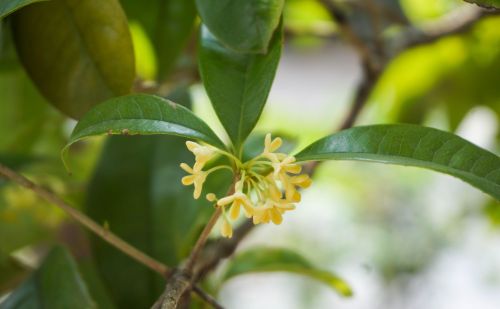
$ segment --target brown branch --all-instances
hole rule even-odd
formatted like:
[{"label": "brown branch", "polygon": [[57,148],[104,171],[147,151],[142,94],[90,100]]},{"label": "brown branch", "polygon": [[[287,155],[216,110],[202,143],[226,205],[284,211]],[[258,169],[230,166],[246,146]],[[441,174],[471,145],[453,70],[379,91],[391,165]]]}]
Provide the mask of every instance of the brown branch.
[{"label": "brown branch", "polygon": [[415,46],[432,43],[442,38],[453,35],[463,33],[469,30],[478,22],[489,16],[496,16],[500,15],[500,11],[490,11],[476,7],[465,7],[454,11],[437,21],[427,23],[419,27],[411,26],[398,37],[392,41],[391,56],[392,57],[405,50]]},{"label": "brown branch", "polygon": [[218,309],[224,309],[223,306],[218,303],[215,299],[200,288],[198,286],[194,286],[193,288],[193,292],[197,295],[205,302],[213,307],[213,308]]},{"label": "brown branch", "polygon": [[154,271],[164,276],[169,272],[169,268],[162,263],[156,260],[129,244],[107,229],[104,228],[82,213],[68,204],[53,193],[37,185],[23,176],[17,173],[4,165],[0,164],[0,175],[18,184],[23,187],[32,191],[47,201],[57,206],[67,213],[71,217],[110,244],[130,257]]},{"label": "brown branch", "polygon": [[[196,265],[208,239],[210,233],[217,222],[222,212],[221,207],[216,207],[216,209],[202,231],[187,260],[184,267],[180,269],[176,269],[168,279],[165,290],[153,307],[153,308],[170,309],[174,309],[179,307],[182,297],[192,289],[195,288],[199,290],[196,286],[197,278],[201,277],[195,273]],[[228,191],[227,191],[226,196],[234,193],[235,187],[235,183],[239,180],[239,176],[236,174]]]},{"label": "brown branch", "polygon": [[153,306],[152,309],[176,309],[183,295],[188,292],[191,287],[191,279],[188,274],[183,271],[177,268],[171,275],[168,279],[164,292]]},{"label": "brown branch", "polygon": [[372,53],[370,49],[363,41],[354,31],[349,23],[348,18],[342,9],[336,3],[331,0],[319,0],[319,1],[327,11],[333,20],[335,21],[341,32],[349,43],[354,47],[360,56],[362,60],[370,65],[374,65],[372,57]]},{"label": "brown branch", "polygon": [[198,281],[205,277],[208,273],[216,268],[222,260],[231,256],[235,251],[241,242],[255,226],[251,220],[247,220],[237,228],[236,228],[231,238],[219,238],[208,244],[202,252],[199,262],[194,266],[195,274],[195,280]]},{"label": "brown branch", "polygon": [[384,69],[384,66],[377,69],[373,69],[372,67],[365,63],[363,66],[363,73],[362,80],[358,86],[350,109],[347,115],[342,123],[339,128],[339,130],[342,130],[350,128],[354,125],[356,120],[361,112],[368,101],[370,95],[378,80]]}]

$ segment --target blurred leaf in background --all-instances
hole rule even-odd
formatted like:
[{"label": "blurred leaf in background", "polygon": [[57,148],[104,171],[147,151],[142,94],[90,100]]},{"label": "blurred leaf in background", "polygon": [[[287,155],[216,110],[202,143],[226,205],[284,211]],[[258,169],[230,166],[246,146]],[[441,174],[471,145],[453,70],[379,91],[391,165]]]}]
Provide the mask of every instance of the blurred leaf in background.
[{"label": "blurred leaf in background", "polygon": [[272,272],[287,272],[299,274],[321,282],[325,284],[343,296],[352,296],[351,286],[341,278],[331,272],[323,270],[313,265],[305,258],[299,254],[291,250],[285,249],[260,247],[256,247],[242,252],[236,255],[234,259],[230,261],[223,275],[221,280],[225,282],[232,278],[241,275],[253,273]]},{"label": "blurred leaf in background", "polygon": [[126,17],[118,0],[54,0],[32,4],[22,9],[14,15],[13,26],[14,38],[19,57],[28,73],[42,94],[56,107],[64,113],[74,118],[79,118],[92,106],[108,98],[129,93],[135,76],[134,54]]},{"label": "blurred leaf in background", "polygon": [[469,33],[444,39],[430,45],[414,48],[401,55],[393,61],[379,82],[372,96],[371,102],[383,113],[385,121],[391,121],[413,123],[423,123],[430,112],[444,106],[452,130],[456,129],[464,117],[473,107],[482,105],[489,107],[500,117],[500,99],[496,85],[500,84],[500,31],[500,17],[491,17],[475,26]]},{"label": "blurred leaf in background", "polygon": [[[154,57],[157,68],[156,72],[152,72],[146,76],[154,79],[156,74],[157,80],[164,80],[174,67],[190,36],[194,28],[194,24],[196,15],[196,10],[194,0],[168,0],[150,1],[120,0],[121,3],[132,25],[132,31],[136,39],[136,46],[142,46],[151,44],[153,48]],[[138,53],[137,61],[142,61]]]},{"label": "blurred leaf in background", "polygon": [[80,276],[76,265],[69,253],[63,247],[55,247],[47,256],[38,270],[37,270],[18,288],[2,303],[2,308],[8,309],[21,308],[79,308],[84,309],[97,308],[97,305],[91,298],[85,283]]}]

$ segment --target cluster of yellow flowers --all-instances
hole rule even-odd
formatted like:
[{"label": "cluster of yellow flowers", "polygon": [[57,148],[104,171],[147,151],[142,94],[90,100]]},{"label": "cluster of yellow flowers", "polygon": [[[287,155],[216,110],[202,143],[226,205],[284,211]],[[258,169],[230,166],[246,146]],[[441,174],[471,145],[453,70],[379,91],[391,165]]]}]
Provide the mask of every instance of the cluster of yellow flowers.
[{"label": "cluster of yellow flowers", "polygon": [[[240,176],[234,187],[234,193],[219,199],[212,193],[207,194],[206,198],[210,201],[215,202],[218,207],[222,207],[223,222],[221,228],[221,234],[225,237],[232,237],[232,231],[231,220],[236,220],[239,216],[242,208],[246,217],[252,218],[254,224],[273,222],[275,224],[281,224],[283,213],[296,208],[294,203],[300,202],[301,197],[297,187],[306,188],[312,183],[307,174],[300,174],[301,166],[295,163],[295,157],[282,153],[275,152],[282,146],[282,140],[278,138],[271,139],[271,134],[266,134],[263,152],[254,158],[243,163],[237,158],[231,154],[209,146],[204,146],[190,141],[186,142],[187,147],[195,156],[195,163],[192,168],[185,163],[181,163],[181,168],[191,175],[182,178],[182,184],[187,185],[194,184],[194,199],[200,198],[203,185],[208,175],[217,170],[225,168],[230,169]],[[218,154],[226,155],[235,163],[234,167],[226,165],[218,165],[204,172],[203,168],[207,162],[214,158]]]}]

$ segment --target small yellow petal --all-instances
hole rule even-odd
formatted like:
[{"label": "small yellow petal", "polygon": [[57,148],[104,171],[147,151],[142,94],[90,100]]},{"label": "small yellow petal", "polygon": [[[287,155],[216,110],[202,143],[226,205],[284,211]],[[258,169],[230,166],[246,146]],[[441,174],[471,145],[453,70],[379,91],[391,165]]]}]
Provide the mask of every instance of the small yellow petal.
[{"label": "small yellow petal", "polygon": [[187,172],[192,174],[193,173],[193,169],[188,165],[185,163],[181,163],[180,166],[183,170]]},{"label": "small yellow petal", "polygon": [[278,200],[281,199],[282,195],[282,192],[275,186],[270,186],[269,189],[269,197],[274,200]]},{"label": "small yellow petal", "polygon": [[193,167],[193,172],[195,173],[201,171],[203,169],[205,162],[202,162],[196,161]]},{"label": "small yellow petal", "polygon": [[202,189],[200,186],[195,186],[194,192],[193,193],[193,197],[194,199],[198,199],[200,197]]},{"label": "small yellow petal", "polygon": [[195,194],[195,199],[198,199],[201,194],[202,188],[207,176],[205,173],[201,173],[196,175],[194,183],[195,189],[195,191],[194,196]]},{"label": "small yellow petal", "polygon": [[297,203],[301,201],[301,194],[298,192],[296,190],[290,200],[292,202]]},{"label": "small yellow petal", "polygon": [[303,188],[306,188],[310,186],[312,182],[312,181],[308,175],[306,174],[302,174],[302,175],[291,177],[291,182],[294,184]]},{"label": "small yellow petal", "polygon": [[194,183],[195,177],[194,175],[190,175],[188,176],[184,176],[181,180],[182,184],[186,186],[189,185],[190,185]]},{"label": "small yellow petal", "polygon": [[223,220],[221,228],[221,235],[224,237],[231,238],[233,233],[232,227],[230,223],[226,220]]},{"label": "small yellow petal", "polygon": [[274,224],[278,225],[282,223],[283,219],[281,214],[278,210],[273,208],[273,209],[270,210],[271,216],[271,220],[272,220]]},{"label": "small yellow petal", "polygon": [[235,200],[230,209],[230,217],[233,221],[234,220],[238,219],[240,212],[240,206],[241,204],[239,200]]},{"label": "small yellow petal", "polygon": [[264,143],[265,147],[265,151],[268,152],[269,152],[269,148],[271,144],[271,138],[272,140],[271,133],[267,133],[265,137]]},{"label": "small yellow petal", "polygon": [[287,200],[292,200],[296,194],[297,192],[294,185],[289,182],[285,182],[284,184],[285,188],[285,196]]},{"label": "small yellow petal", "polygon": [[266,210],[263,214],[261,218],[261,221],[265,223],[269,223],[271,218],[270,217],[269,210]]},{"label": "small yellow petal", "polygon": [[261,223],[260,216],[258,215],[254,215],[252,219],[253,219],[253,224],[255,225]]},{"label": "small yellow petal", "polygon": [[217,205],[220,206],[224,206],[229,204],[233,202],[235,198],[234,194],[229,196],[227,196],[218,200]]},{"label": "small yellow petal", "polygon": [[242,203],[244,211],[245,216],[248,218],[252,217],[252,216],[254,213],[254,208],[248,203],[244,203],[246,202]]},{"label": "small yellow petal", "polygon": [[270,143],[269,147],[269,151],[272,152],[273,152],[280,148],[282,144],[282,139],[280,138],[276,138]]},{"label": "small yellow petal", "polygon": [[300,165],[296,164],[291,164],[284,166],[284,170],[287,172],[294,174],[299,174],[301,172],[302,168]]},{"label": "small yellow petal", "polygon": [[189,151],[190,150],[192,152],[197,148],[202,146],[197,143],[190,141],[186,141],[186,145]]},{"label": "small yellow petal", "polygon": [[276,204],[276,206],[277,208],[284,211],[287,210],[291,210],[295,209],[295,205],[291,203],[287,202],[283,203]]}]

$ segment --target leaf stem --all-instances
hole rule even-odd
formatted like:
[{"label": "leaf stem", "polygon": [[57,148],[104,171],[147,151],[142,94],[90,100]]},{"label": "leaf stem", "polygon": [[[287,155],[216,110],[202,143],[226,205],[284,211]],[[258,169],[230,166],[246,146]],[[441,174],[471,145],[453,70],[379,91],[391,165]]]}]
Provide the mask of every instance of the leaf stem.
[{"label": "leaf stem", "polygon": [[47,201],[57,206],[68,214],[72,218],[87,228],[107,242],[133,259],[163,276],[167,276],[170,271],[169,267],[147,255],[122,239],[107,229],[98,224],[90,218],[64,201],[53,193],[37,185],[22,175],[5,166],[0,163],[0,175],[1,175],[25,188],[30,190]]}]

